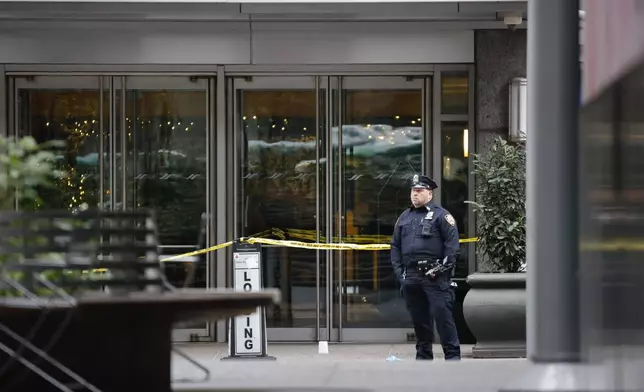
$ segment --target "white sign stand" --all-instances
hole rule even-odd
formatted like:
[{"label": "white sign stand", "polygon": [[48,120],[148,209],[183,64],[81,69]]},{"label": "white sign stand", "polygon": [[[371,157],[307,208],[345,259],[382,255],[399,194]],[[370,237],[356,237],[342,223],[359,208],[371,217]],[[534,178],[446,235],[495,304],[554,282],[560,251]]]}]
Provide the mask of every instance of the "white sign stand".
[{"label": "white sign stand", "polygon": [[[229,356],[221,359],[268,359],[273,360],[277,358],[267,355],[266,316],[264,307],[259,307],[253,314],[233,317],[230,321],[228,341],[229,345]],[[258,291],[262,290],[261,244],[247,244],[233,241],[233,286],[236,291]]]}]

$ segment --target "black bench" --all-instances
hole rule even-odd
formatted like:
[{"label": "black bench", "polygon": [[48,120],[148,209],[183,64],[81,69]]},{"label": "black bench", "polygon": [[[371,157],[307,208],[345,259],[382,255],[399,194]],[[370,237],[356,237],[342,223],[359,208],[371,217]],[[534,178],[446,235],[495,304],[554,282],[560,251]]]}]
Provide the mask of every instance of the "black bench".
[{"label": "black bench", "polygon": [[16,212],[0,213],[0,312],[0,391],[35,391],[83,390],[104,391],[171,391],[171,337],[173,324],[183,321],[211,321],[254,312],[257,306],[268,306],[279,301],[279,293],[275,291],[245,293],[220,290],[176,289],[166,281],[162,265],[158,259],[158,247],[153,214],[149,212],[119,213],[96,211],[73,214],[65,212],[20,213]]}]

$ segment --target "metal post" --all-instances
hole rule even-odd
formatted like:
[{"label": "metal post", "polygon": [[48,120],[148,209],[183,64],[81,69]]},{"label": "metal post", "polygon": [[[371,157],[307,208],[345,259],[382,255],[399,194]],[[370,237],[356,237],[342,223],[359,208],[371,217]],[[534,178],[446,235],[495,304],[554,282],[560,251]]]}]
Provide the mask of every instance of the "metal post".
[{"label": "metal post", "polygon": [[[127,185],[128,178],[127,174],[128,152],[128,136],[126,112],[127,97],[126,84],[127,81],[125,76],[121,76],[121,125],[120,138],[121,146],[120,145],[121,156],[121,211],[125,211],[129,209],[128,206],[127,194],[128,184]],[[134,150],[132,155],[133,159],[133,163],[135,161],[134,156]]]},{"label": "metal post", "polygon": [[528,153],[527,201],[528,227],[528,357],[534,362],[578,362],[580,357],[579,327],[578,240],[578,172],[579,60],[579,0],[530,0],[528,4],[530,17],[528,37],[528,78],[530,85],[528,92],[528,129],[533,130],[527,143]]},{"label": "metal post", "polygon": [[[343,79],[340,75],[337,79],[338,83],[337,88],[337,108],[338,113],[337,128],[338,128],[337,147],[337,205],[338,209],[337,212],[338,216],[337,223],[337,236],[339,244],[343,242],[345,221],[344,217],[346,212],[344,208],[344,157],[343,136],[344,110]],[[337,256],[338,286],[338,341],[342,343],[343,323],[343,302],[346,291],[344,288],[343,278],[344,272],[344,254],[342,250],[335,251]],[[327,162],[328,165],[332,163]]]},{"label": "metal post", "polygon": [[527,172],[528,236],[527,241],[528,277],[528,356],[534,362],[578,362],[580,356],[578,281],[578,196],[578,120],[580,81],[579,62],[578,0],[529,0],[528,77],[530,84],[528,91],[528,128],[531,132],[527,145],[528,152]]},{"label": "metal post", "polygon": [[[320,112],[320,77],[315,75],[315,92],[316,96],[315,101],[316,106],[315,113],[316,128],[315,131],[316,164],[315,162],[316,172],[315,178],[316,184],[316,217],[316,242],[320,242],[320,222],[321,217],[320,200],[321,196],[320,191]],[[316,252],[316,339],[319,343],[321,339],[321,332],[320,313],[321,309],[320,304],[320,286],[321,282],[320,277],[321,272],[320,267],[320,251],[319,248]]]},{"label": "metal post", "polygon": [[105,137],[104,98],[104,76],[98,77],[99,85],[99,125],[98,123],[99,131],[99,172],[99,205],[101,210],[105,209],[104,201],[105,197]]},{"label": "metal post", "polygon": [[[331,77],[327,76],[324,83],[326,89],[325,104],[325,132],[324,136],[325,140],[325,205],[326,229],[326,243],[333,243],[334,228],[332,215],[333,207],[333,197],[332,193],[333,189],[333,164],[332,160],[333,154],[333,140],[332,129],[334,122],[332,116],[333,93]],[[334,257],[332,250],[325,251],[326,271],[326,298],[325,305],[326,313],[325,317],[327,334],[325,339],[327,342],[332,340],[333,320],[333,287],[334,282],[333,267]]]},{"label": "metal post", "polygon": [[0,136],[9,136],[10,132],[6,125],[10,124],[9,119],[9,113],[7,109],[9,106],[6,101],[7,97],[12,95],[5,93],[8,89],[9,84],[5,76],[5,71],[4,66],[0,66],[0,93],[0,112]]},{"label": "metal post", "polygon": [[527,341],[528,357],[535,366],[517,379],[518,383],[503,390],[580,390],[583,379],[580,366],[575,366],[580,360],[579,288],[578,277],[578,122],[580,83],[579,58],[579,0],[528,0],[528,82],[527,195]]},{"label": "metal post", "polygon": [[109,106],[110,110],[109,119],[109,128],[108,135],[110,156],[109,161],[110,172],[109,177],[110,211],[116,211],[116,187],[117,173],[116,140],[116,101],[115,96],[116,94],[114,84],[114,77],[109,77]]}]

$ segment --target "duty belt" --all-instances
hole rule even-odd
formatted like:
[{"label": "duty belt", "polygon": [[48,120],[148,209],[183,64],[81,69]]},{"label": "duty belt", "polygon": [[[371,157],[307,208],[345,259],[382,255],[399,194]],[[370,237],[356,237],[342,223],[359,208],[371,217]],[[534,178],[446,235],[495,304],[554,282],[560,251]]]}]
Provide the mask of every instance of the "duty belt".
[{"label": "duty belt", "polygon": [[421,260],[413,261],[406,265],[409,267],[418,267],[428,265],[441,262],[439,258],[434,258],[436,259],[425,259]]}]

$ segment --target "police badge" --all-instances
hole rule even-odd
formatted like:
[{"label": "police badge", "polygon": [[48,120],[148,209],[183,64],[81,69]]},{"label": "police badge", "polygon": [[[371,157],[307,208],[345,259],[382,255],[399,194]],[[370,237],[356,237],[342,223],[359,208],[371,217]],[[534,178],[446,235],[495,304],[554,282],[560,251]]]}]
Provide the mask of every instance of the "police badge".
[{"label": "police badge", "polygon": [[417,184],[419,182],[419,178],[418,174],[415,174],[413,177],[413,184]]}]

